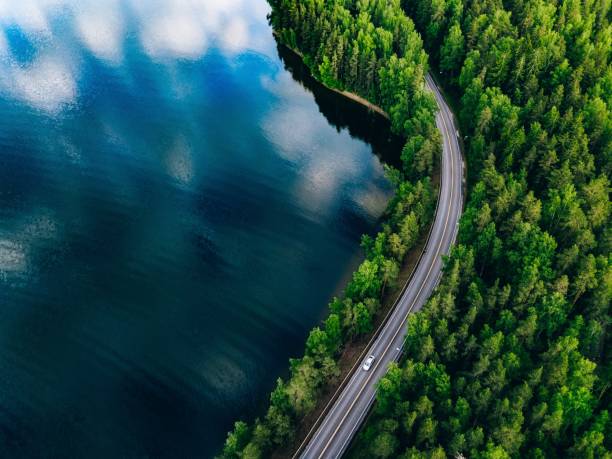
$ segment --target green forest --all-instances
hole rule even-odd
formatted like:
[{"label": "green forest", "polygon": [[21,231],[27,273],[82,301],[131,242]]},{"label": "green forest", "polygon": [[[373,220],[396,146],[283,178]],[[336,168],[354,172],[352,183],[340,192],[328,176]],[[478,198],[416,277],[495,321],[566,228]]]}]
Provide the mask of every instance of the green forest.
[{"label": "green forest", "polygon": [[404,358],[381,382],[374,410],[349,453],[355,457],[422,457],[517,458],[612,457],[612,423],[607,409],[612,405],[610,390],[612,365],[609,333],[611,285],[610,176],[612,145],[612,87],[610,7],[609,1],[463,0],[273,0],[270,21],[280,42],[299,52],[315,77],[329,87],[354,92],[382,107],[390,116],[393,130],[406,137],[402,171],[389,171],[397,191],[388,209],[382,231],[375,238],[363,237],[366,258],[346,288],[344,297],[332,300],[328,319],[309,334],[303,358],[290,361],[290,378],[278,381],[265,415],[251,424],[238,422],[226,441],[223,457],[263,457],[292,438],[301,419],[314,408],[322,389],[338,377],[337,357],[345,343],[370,331],[384,291],[395,283],[404,257],[431,219],[436,197],[429,178],[441,148],[434,120],[436,105],[422,82],[428,69],[427,49],[448,93],[453,97],[465,141],[468,181],[468,199],[456,247],[447,262],[442,283],[422,311],[410,316]]},{"label": "green forest", "polygon": [[396,192],[383,217],[382,229],[374,238],[364,234],[362,244],[366,256],[346,287],[342,298],[334,298],[329,305],[330,314],[321,326],[311,331],[306,342],[304,357],[290,360],[290,375],[287,380],[279,379],[270,397],[270,404],[264,416],[249,424],[239,420],[229,435],[221,456],[227,458],[252,458],[265,457],[294,438],[299,422],[314,409],[324,388],[338,383],[339,370],[337,361],[343,348],[352,341],[371,333],[385,293],[396,286],[401,266],[408,251],[414,247],[431,222],[437,197],[431,178],[441,150],[440,135],[435,125],[436,102],[424,86],[424,77],[428,70],[428,59],[421,39],[413,23],[404,13],[399,2],[363,2],[353,5],[340,1],[308,1],[280,0],[270,2],[272,6],[270,21],[280,42],[300,54],[315,77],[329,88],[351,91],[380,106],[389,116],[394,132],[408,139],[401,153],[403,170],[386,169]]},{"label": "green forest", "polygon": [[611,346],[609,333],[611,288],[610,175],[612,144],[612,89],[610,3],[606,1],[478,0],[409,0],[401,5],[414,20],[449,92],[455,95],[468,158],[469,200],[460,228],[459,243],[447,264],[442,284],[421,313],[410,316],[405,358],[400,366],[394,366],[379,386],[377,405],[350,454],[354,457],[444,458],[462,456],[472,458],[591,458],[612,457],[612,425],[610,420]]}]

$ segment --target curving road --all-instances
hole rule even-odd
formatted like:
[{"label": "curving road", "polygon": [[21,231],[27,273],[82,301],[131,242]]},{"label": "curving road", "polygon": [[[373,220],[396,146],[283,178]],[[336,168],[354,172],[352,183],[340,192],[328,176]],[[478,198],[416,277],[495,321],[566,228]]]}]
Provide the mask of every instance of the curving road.
[{"label": "curving road", "polygon": [[375,360],[369,371],[364,371],[360,362],[332,406],[318,424],[317,430],[304,442],[294,457],[300,454],[302,458],[338,458],[343,454],[373,403],[376,393],[377,383],[385,374],[390,363],[399,359],[406,334],[406,321],[409,313],[420,310],[438,283],[442,272],[442,256],[448,253],[455,240],[463,203],[462,189],[463,173],[463,164],[458,139],[458,131],[455,125],[452,113],[431,76],[427,74],[426,83],[435,96],[439,109],[436,119],[436,124],[442,135],[443,147],[441,166],[441,186],[435,219],[424,251],[411,278],[382,329],[365,354],[375,356]]}]

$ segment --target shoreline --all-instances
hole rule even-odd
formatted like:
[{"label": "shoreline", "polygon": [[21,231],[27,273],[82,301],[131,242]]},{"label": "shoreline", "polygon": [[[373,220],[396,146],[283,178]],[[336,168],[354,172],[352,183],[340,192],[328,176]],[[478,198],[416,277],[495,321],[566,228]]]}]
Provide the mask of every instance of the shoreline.
[{"label": "shoreline", "polygon": [[[295,458],[304,443],[311,434],[319,419],[333,401],[358,362],[362,361],[365,356],[365,352],[375,337],[379,336],[380,331],[412,277],[422,257],[435,221],[441,188],[441,168],[438,164],[434,169],[431,177],[436,197],[436,207],[430,220],[423,230],[414,246],[408,250],[400,267],[397,286],[384,294],[380,308],[376,313],[373,324],[374,330],[358,340],[346,344],[336,361],[341,374],[335,380],[327,383],[318,397],[312,410],[299,420],[294,439],[288,442],[283,447],[275,448],[269,456],[273,459]],[[357,94],[350,92],[329,87],[313,75],[311,69],[304,63],[304,55],[299,51],[279,41],[278,36],[274,31],[278,43],[300,58],[314,80],[323,87],[365,107],[370,111],[377,113],[390,122],[390,117],[386,111]]]},{"label": "shoreline", "polygon": [[370,110],[379,114],[389,121],[391,120],[389,115],[381,107],[374,104],[370,102],[366,99],[354,93],[346,91],[328,87],[322,83],[320,83],[328,89],[348,98],[349,99],[360,104],[364,106]]},{"label": "shoreline", "polygon": [[[325,88],[359,104],[367,108],[367,109],[380,115],[389,121],[391,120],[389,114],[384,109],[377,105],[372,103],[363,97],[351,92],[330,87],[322,82],[313,75],[313,77],[317,82],[319,84]],[[279,41],[278,43],[298,56],[305,65],[304,59],[304,55],[299,51]],[[272,33],[278,38],[277,32]]]}]

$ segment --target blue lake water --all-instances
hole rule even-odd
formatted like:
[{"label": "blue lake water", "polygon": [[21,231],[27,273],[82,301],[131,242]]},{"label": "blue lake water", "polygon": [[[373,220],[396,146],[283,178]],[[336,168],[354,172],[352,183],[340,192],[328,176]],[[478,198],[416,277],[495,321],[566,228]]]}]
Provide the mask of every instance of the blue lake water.
[{"label": "blue lake water", "polygon": [[287,358],[301,354],[306,333],[324,316],[327,303],[360,259],[360,234],[374,231],[390,192],[380,161],[397,157],[397,139],[390,138],[385,124],[361,108],[317,86],[291,54],[277,47],[265,17],[270,10],[264,0],[27,0],[0,2],[0,457],[211,457],[219,450],[235,418],[257,416],[276,378],[287,370]]}]

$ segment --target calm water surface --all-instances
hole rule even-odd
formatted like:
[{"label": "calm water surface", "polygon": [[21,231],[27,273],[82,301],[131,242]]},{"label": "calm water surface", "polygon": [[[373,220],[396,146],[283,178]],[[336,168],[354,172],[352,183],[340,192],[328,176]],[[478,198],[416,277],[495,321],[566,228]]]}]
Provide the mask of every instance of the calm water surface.
[{"label": "calm water surface", "polygon": [[390,195],[380,160],[395,155],[396,144],[388,139],[387,129],[360,108],[317,88],[293,57],[278,49],[265,19],[269,9],[264,0],[96,0],[0,0],[0,457],[209,457],[217,453],[233,420],[258,414],[276,378],[285,371],[288,357],[300,354],[307,331],[323,317],[326,304],[358,260],[360,234],[373,231]]}]

